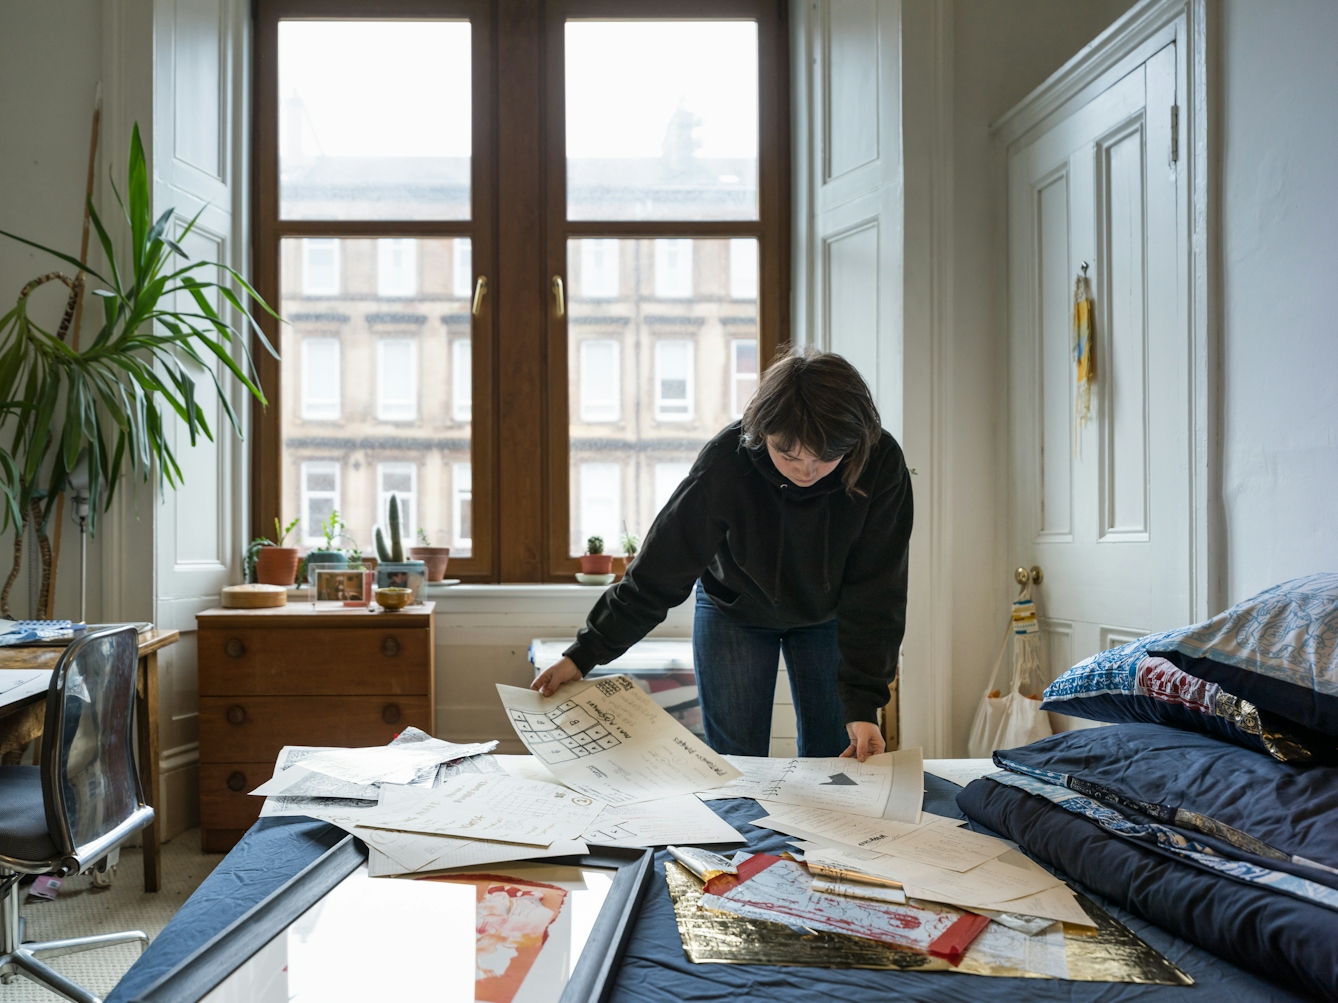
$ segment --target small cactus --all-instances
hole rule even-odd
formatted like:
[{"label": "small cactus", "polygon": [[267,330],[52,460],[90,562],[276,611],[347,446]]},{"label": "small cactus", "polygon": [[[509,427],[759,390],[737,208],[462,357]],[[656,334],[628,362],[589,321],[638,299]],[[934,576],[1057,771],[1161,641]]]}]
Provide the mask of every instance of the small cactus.
[{"label": "small cactus", "polygon": [[604,541],[602,537],[598,536],[591,536],[587,542],[587,549],[586,553],[589,555],[598,555],[604,553]]},{"label": "small cactus", "polygon": [[399,505],[397,496],[392,494],[389,501],[388,510],[388,523],[391,541],[388,548],[380,526],[375,529],[375,543],[379,560],[388,563],[398,563],[404,561],[404,553],[401,534]]}]

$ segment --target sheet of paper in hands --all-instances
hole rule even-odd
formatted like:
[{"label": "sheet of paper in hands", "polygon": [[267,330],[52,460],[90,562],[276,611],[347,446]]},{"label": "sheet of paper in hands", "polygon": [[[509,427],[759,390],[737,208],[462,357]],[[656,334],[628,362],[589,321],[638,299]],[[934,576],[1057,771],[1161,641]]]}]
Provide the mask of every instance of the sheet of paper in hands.
[{"label": "sheet of paper in hands", "polygon": [[740,771],[708,747],[634,685],[628,677],[619,675],[566,684],[549,698],[534,691],[498,684],[499,694],[517,734],[533,754],[560,781],[575,790],[613,804],[626,804],[709,790],[741,775]]},{"label": "sheet of paper in hands", "polygon": [[863,764],[853,758],[797,758],[789,759],[731,756],[724,757],[742,772],[742,776],[719,788],[701,793],[704,800],[740,797],[918,824],[923,800],[923,771],[921,750],[917,748],[884,753],[869,757]]},{"label": "sheet of paper in hands", "polygon": [[466,757],[489,753],[496,747],[496,741],[463,745],[428,738],[421,741],[383,746],[326,750],[309,755],[300,762],[304,768],[355,784],[410,784],[426,775],[430,783],[440,764]]},{"label": "sheet of paper in hands", "polygon": [[690,844],[733,842],[744,843],[747,839],[693,795],[681,795],[676,797],[605,808],[592,827],[581,837],[587,843],[609,847],[653,847],[677,843]]},{"label": "sheet of paper in hands", "polygon": [[901,905],[829,894],[812,890],[812,877],[802,864],[765,854],[757,854],[738,865],[738,876],[721,875],[708,882],[699,904],[703,908],[732,912],[746,917],[805,927],[817,931],[845,934],[910,948],[939,957],[959,958],[990,920],[952,908],[911,904]]},{"label": "sheet of paper in hands", "polygon": [[557,785],[517,779],[505,774],[455,776],[436,788],[425,790],[387,785],[381,788],[381,801],[376,810],[358,815],[359,826],[545,846],[559,840],[575,840],[594,822],[605,806],[598,800]]}]

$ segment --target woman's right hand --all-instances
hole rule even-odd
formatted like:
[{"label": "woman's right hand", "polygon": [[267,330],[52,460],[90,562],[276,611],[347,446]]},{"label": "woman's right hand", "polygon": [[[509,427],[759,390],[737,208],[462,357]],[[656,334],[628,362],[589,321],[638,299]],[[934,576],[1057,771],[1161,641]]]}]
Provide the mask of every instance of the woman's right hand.
[{"label": "woman's right hand", "polygon": [[564,657],[544,671],[535,679],[530,688],[539,692],[544,696],[550,696],[562,685],[568,682],[581,679],[583,674],[569,657]]}]

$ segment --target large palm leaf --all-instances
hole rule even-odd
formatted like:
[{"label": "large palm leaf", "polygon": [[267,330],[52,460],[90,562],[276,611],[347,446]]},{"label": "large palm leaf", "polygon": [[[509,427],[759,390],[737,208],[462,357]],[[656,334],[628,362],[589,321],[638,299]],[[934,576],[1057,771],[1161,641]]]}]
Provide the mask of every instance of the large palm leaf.
[{"label": "large palm leaf", "polygon": [[[64,341],[64,325],[54,335],[29,317],[29,301],[36,283],[26,286],[14,308],[0,318],[0,450],[0,486],[5,492],[3,524],[20,523],[38,500],[43,526],[81,456],[87,457],[90,530],[95,530],[97,513],[108,508],[125,465],[145,482],[155,468],[160,478],[175,489],[183,477],[170,440],[171,413],[181,420],[193,446],[201,434],[212,440],[214,433],[199,395],[201,377],[211,380],[228,421],[239,436],[242,428],[229,401],[228,384],[233,379],[265,403],[248,346],[249,333],[277,357],[246,305],[252,302],[277,319],[274,312],[236,270],[215,261],[193,261],[166,232],[174,210],[151,217],[149,177],[137,125],[132,137],[126,198],[113,188],[131,235],[129,269],[118,261],[114,244],[91,202],[88,210],[106,259],[105,278],[68,255],[0,229],[0,233],[46,252],[101,282],[91,293],[101,299],[101,326],[82,349]],[[230,305],[238,327],[228,317],[215,302]],[[198,214],[177,238],[184,238],[195,225]],[[52,274],[73,287],[80,280]]]}]

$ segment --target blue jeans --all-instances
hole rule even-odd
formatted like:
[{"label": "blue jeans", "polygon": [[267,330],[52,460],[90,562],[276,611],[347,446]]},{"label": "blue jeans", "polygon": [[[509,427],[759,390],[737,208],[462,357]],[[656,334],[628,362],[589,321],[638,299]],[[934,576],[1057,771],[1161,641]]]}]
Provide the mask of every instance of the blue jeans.
[{"label": "blue jeans", "polygon": [[837,671],[840,659],[835,620],[813,626],[785,630],[750,626],[730,618],[716,608],[699,583],[692,636],[694,662],[707,743],[718,753],[762,757],[768,756],[773,704],[780,652],[784,653],[798,724],[798,752],[803,757],[837,756],[849,746],[843,707],[836,690]]}]

